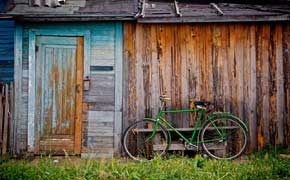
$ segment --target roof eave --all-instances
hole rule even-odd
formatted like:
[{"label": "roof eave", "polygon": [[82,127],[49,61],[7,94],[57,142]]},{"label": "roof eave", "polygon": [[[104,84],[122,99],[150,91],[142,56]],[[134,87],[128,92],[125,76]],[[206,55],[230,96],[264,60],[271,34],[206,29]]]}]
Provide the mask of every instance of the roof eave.
[{"label": "roof eave", "polygon": [[[9,17],[11,17],[16,20],[21,21],[45,22],[55,22],[74,21],[118,21],[131,20],[135,20],[134,16],[126,15],[116,15],[112,14],[110,15],[101,15],[91,14],[87,15],[79,14],[70,14],[72,15],[64,14],[17,14],[9,14]],[[1,13],[0,15],[1,17]]]},{"label": "roof eave", "polygon": [[137,21],[140,23],[200,23],[221,22],[263,22],[284,21],[290,21],[290,15],[288,14],[285,14],[281,15],[269,15],[265,16],[249,15],[229,16],[204,16],[184,17],[151,17],[139,18]]}]

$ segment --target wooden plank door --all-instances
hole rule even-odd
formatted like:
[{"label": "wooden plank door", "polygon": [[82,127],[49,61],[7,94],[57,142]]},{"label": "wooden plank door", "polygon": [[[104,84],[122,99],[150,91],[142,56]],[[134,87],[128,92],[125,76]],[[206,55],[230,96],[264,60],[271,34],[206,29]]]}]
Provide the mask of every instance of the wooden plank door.
[{"label": "wooden plank door", "polygon": [[80,153],[81,139],[81,128],[82,96],[83,57],[83,37],[69,37],[47,36],[36,36],[36,84],[36,118],[35,125],[37,133],[35,153],[42,153],[59,154],[70,153],[78,154]]}]

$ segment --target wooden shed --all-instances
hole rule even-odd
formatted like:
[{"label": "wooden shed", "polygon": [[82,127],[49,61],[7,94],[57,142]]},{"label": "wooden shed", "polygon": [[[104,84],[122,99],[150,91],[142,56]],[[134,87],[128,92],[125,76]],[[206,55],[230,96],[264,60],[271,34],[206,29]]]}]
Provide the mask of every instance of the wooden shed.
[{"label": "wooden shed", "polygon": [[[105,156],[112,157],[114,153],[120,152],[120,138],[122,132],[129,124],[146,116],[156,115],[159,107],[158,95],[167,94],[173,99],[167,108],[189,108],[189,99],[213,101],[217,110],[229,111],[239,116],[250,125],[250,150],[261,149],[267,144],[280,144],[289,145],[290,129],[290,86],[290,41],[289,12],[290,6],[288,1],[278,1],[274,4],[242,4],[238,1],[215,1],[216,3],[193,1],[167,1],[123,0],[119,1],[73,0],[60,1],[56,0],[14,0],[14,5],[5,14],[13,16],[16,21],[14,78],[15,84],[15,105],[14,120],[17,133],[16,149],[17,153],[30,152],[34,154],[47,153],[62,154],[66,152],[70,154],[80,154],[84,157],[93,156]],[[187,115],[176,115],[170,119],[178,127],[189,126]]]}]

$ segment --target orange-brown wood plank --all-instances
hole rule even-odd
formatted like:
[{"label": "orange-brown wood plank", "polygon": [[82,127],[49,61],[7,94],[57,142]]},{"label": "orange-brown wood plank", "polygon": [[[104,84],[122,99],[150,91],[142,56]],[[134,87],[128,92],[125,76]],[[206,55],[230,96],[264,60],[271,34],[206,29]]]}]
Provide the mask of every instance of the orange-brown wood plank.
[{"label": "orange-brown wood plank", "polygon": [[269,82],[270,82],[269,86],[270,110],[269,117],[270,117],[269,121],[269,125],[270,139],[271,144],[276,144],[277,134],[277,94],[276,73],[277,69],[276,58],[276,42],[277,44],[276,26],[272,25],[270,25],[270,37],[269,60],[269,67],[270,65],[269,72]]},{"label": "orange-brown wood plank", "polygon": [[83,87],[83,69],[84,45],[84,41],[83,37],[78,37],[77,40],[76,62],[76,82],[77,86],[79,86],[76,91],[75,112],[75,136],[74,151],[76,154],[80,154],[81,150],[81,141],[82,133],[81,135],[82,125],[82,107]]},{"label": "orange-brown wood plank", "polygon": [[124,73],[127,73],[124,77],[127,83],[126,84],[126,88],[124,92],[128,95],[127,96],[124,94],[127,98],[125,102],[124,111],[124,118],[128,121],[124,122],[124,126],[127,127],[129,123],[130,124],[131,124],[137,120],[137,100],[136,79],[136,48],[135,44],[136,36],[136,24],[130,23],[125,23],[124,28],[124,60],[126,64],[125,63],[124,69]]}]

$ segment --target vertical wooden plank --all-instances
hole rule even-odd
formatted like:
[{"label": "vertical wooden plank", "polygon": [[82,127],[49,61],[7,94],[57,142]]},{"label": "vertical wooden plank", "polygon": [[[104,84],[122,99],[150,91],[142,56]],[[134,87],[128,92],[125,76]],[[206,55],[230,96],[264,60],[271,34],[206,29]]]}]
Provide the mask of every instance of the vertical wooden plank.
[{"label": "vertical wooden plank", "polygon": [[13,114],[14,116],[14,84],[12,81],[10,84],[10,109],[9,107],[10,111],[10,120],[9,133],[10,131],[9,139],[10,137],[9,141],[10,145],[9,148],[12,153],[15,154],[14,143],[15,143],[14,140],[15,133],[14,130],[15,124]]},{"label": "vertical wooden plank", "polygon": [[237,93],[237,88],[236,84],[237,80],[236,64],[235,51],[236,33],[235,28],[237,27],[233,24],[232,24],[230,25],[229,26],[229,32],[230,36],[229,45],[229,62],[228,66],[229,68],[230,86],[230,92],[231,96],[230,99],[231,105],[230,109],[233,114],[238,115],[237,112],[237,99],[236,101]]},{"label": "vertical wooden plank", "polygon": [[13,132],[14,128],[13,116],[14,108],[14,84],[12,81],[9,85],[9,93],[10,91],[9,98],[9,126],[8,124],[9,128],[8,127],[9,131],[9,147],[8,145],[9,149],[9,153],[10,151],[13,155],[14,153],[14,147],[13,149],[14,143],[14,130]]},{"label": "vertical wooden plank", "polygon": [[199,54],[200,72],[200,82],[199,86],[201,91],[200,92],[200,96],[201,100],[205,100],[206,98],[206,87],[205,89],[206,79],[205,74],[206,69],[205,52],[205,48],[206,30],[206,26],[205,24],[201,24],[200,27],[200,38],[199,45],[200,43],[199,50]]},{"label": "vertical wooden plank", "polygon": [[269,120],[270,106],[269,101],[270,103],[269,94],[269,68],[269,45],[270,33],[270,29],[269,25],[263,24],[262,27],[262,36],[261,34],[262,48],[260,49],[261,57],[261,63],[262,67],[261,78],[262,94],[260,95],[262,98],[262,112],[261,110],[262,115],[263,133],[264,144],[268,144],[270,142],[269,125]]},{"label": "vertical wooden plank", "polygon": [[124,130],[137,119],[136,110],[137,112],[137,106],[136,73],[136,51],[137,47],[134,45],[138,42],[136,42],[136,24],[127,22],[124,25],[124,71],[123,69],[124,77],[124,88],[125,88],[123,102],[124,124],[123,123]]},{"label": "vertical wooden plank", "polygon": [[[189,32],[188,30],[190,26],[186,24],[181,27],[178,28],[179,33],[178,34],[179,43],[180,49],[181,71],[181,108],[186,109],[190,108],[189,107],[189,88],[188,77],[189,79],[188,70],[188,56],[187,51],[189,44]],[[183,114],[182,125],[183,128],[189,127],[189,117],[188,112],[187,114]]]},{"label": "vertical wooden plank", "polygon": [[216,81],[216,103],[217,101],[216,107],[218,111],[224,111],[224,105],[225,99],[224,92],[224,88],[223,69],[224,66],[223,61],[224,51],[222,45],[223,38],[222,33],[224,30],[224,24],[216,24],[214,28],[215,38],[216,57],[215,61],[216,67],[215,71]]},{"label": "vertical wooden plank", "polygon": [[8,131],[9,125],[9,95],[8,93],[9,89],[8,84],[5,84],[4,87],[4,94],[5,92],[4,99],[4,110],[3,127],[3,137],[2,150],[2,154],[6,155],[8,148],[8,140],[9,136],[8,138],[9,129]]},{"label": "vertical wooden plank", "polygon": [[160,94],[159,89],[160,89],[159,72],[160,61],[158,58],[158,50],[157,46],[158,40],[158,34],[157,36],[158,30],[158,26],[155,24],[151,25],[150,26],[150,34],[151,53],[152,71],[152,92],[151,101],[152,113],[152,117],[156,117],[159,109],[159,98]]},{"label": "vertical wooden plank", "polygon": [[[36,129],[39,129],[40,127],[41,121],[40,121],[43,111],[40,109],[43,107],[42,104],[43,98],[42,91],[43,83],[47,82],[43,79],[43,75],[42,72],[44,68],[42,67],[45,66],[41,63],[43,63],[42,57],[46,56],[42,53],[45,53],[43,48],[39,46],[38,41],[38,39],[36,39],[36,46],[38,46],[38,50],[34,53],[36,53],[36,70],[35,70],[37,75],[36,82],[37,86],[36,93],[37,98],[36,99],[36,109],[37,107],[36,114],[36,121],[35,126],[36,124]],[[39,143],[40,131],[39,131],[35,134],[36,138],[36,139],[34,151],[35,153],[39,153]]]},{"label": "vertical wooden plank", "polygon": [[229,68],[228,66],[229,62],[229,56],[228,52],[229,42],[229,26],[226,24],[225,23],[222,27],[221,38],[222,36],[222,44],[221,42],[222,48],[222,63],[223,67],[222,71],[223,83],[223,97],[224,111],[230,111],[230,98],[231,96],[230,91],[230,87],[229,83],[230,83],[228,74]]},{"label": "vertical wooden plank", "polygon": [[[178,34],[183,30],[179,30],[177,25],[174,25],[173,28],[173,34],[172,61],[172,77],[173,77],[172,81],[172,85],[171,85],[174,102],[174,108],[176,109],[180,109],[181,107],[182,86],[181,82],[181,60],[182,62],[181,55],[181,41],[179,38]],[[174,119],[175,117],[175,122],[177,127],[182,127],[183,121],[182,113],[176,113]]]},{"label": "vertical wooden plank", "polygon": [[4,90],[3,92],[4,87],[1,83],[0,86],[0,155],[2,155],[3,151],[2,152],[3,142],[3,127],[4,119],[3,112],[4,106],[3,102]]},{"label": "vertical wooden plank", "polygon": [[142,68],[143,64],[143,60],[142,56],[144,48],[143,32],[144,24],[137,24],[136,29],[136,71],[136,75],[135,73],[136,78],[137,102],[137,120],[142,120],[144,117],[145,108],[144,99],[144,95],[143,76],[143,70]]},{"label": "vertical wooden plank", "polygon": [[195,85],[196,91],[196,100],[201,100],[202,91],[201,86],[202,82],[201,81],[202,74],[201,73],[201,63],[202,59],[201,58],[203,53],[202,50],[201,43],[200,43],[202,39],[201,35],[202,35],[201,29],[202,25],[200,24],[196,24],[195,27],[196,37],[196,41],[193,43],[196,43],[195,50],[195,55],[194,53],[195,58],[194,61],[196,73],[195,75],[196,81],[196,87]]},{"label": "vertical wooden plank", "polygon": [[213,47],[214,40],[213,36],[213,29],[212,25],[208,24],[207,23],[206,34],[206,55],[206,64],[207,74],[206,72],[207,80],[206,86],[207,92],[207,101],[214,102],[214,100],[213,100],[215,95],[214,94],[214,77],[213,64],[214,56],[215,58]]},{"label": "vertical wooden plank", "polygon": [[243,57],[245,52],[244,51],[243,45],[244,41],[244,36],[242,30],[242,25],[238,24],[236,26],[236,36],[235,55],[236,62],[237,84],[237,103],[239,115],[240,118],[244,120],[244,89],[243,85],[244,71],[243,73],[244,66],[244,62]]},{"label": "vertical wooden plank", "polygon": [[262,56],[261,52],[262,46],[262,39],[261,37],[263,36],[262,32],[263,26],[261,25],[256,25],[256,40],[255,38],[256,44],[256,87],[257,87],[256,94],[257,104],[256,108],[257,122],[257,136],[258,150],[260,150],[262,149],[264,145],[263,132],[262,110],[263,103],[261,82],[262,80]]},{"label": "vertical wooden plank", "polygon": [[[76,103],[77,102],[73,100],[76,98],[77,94],[77,92],[75,91],[71,91],[69,95],[71,96],[69,97],[65,97],[71,99],[71,102],[67,102],[69,103],[68,106],[71,109],[68,112],[69,119],[71,119],[70,126],[69,126],[67,134],[73,135],[75,131],[74,128],[75,121],[74,120],[74,114]],[[71,88],[69,89],[73,89],[75,88],[77,83],[78,83],[76,77],[77,74],[75,68],[76,70],[76,66],[77,62],[76,61],[72,61],[74,62],[70,64],[72,65],[69,65],[70,69],[72,69],[70,73],[69,71],[67,76],[71,76],[72,81],[71,82],[70,86]],[[69,53],[70,55],[68,59],[69,60],[70,58],[74,60],[74,58],[75,60],[77,55],[76,53],[76,49],[70,49]],[[85,64],[84,58],[83,61]],[[65,87],[68,88],[69,88],[69,86]],[[69,63],[69,61],[66,62]],[[82,68],[85,69],[84,67]],[[86,65],[82,65],[84,66]],[[85,42],[84,43],[85,45]]]},{"label": "vertical wooden plank", "polygon": [[79,88],[78,89],[76,93],[75,110],[76,111],[75,114],[76,118],[75,119],[75,141],[74,150],[76,154],[80,154],[81,150],[81,140],[82,120],[82,107],[83,87],[83,72],[84,64],[83,66],[84,60],[84,38],[82,37],[78,37],[77,40],[76,60],[76,83]]},{"label": "vertical wooden plank", "polygon": [[[172,82],[172,76],[171,78],[172,70],[172,52],[173,44],[172,46],[173,40],[173,34],[172,36],[173,30],[173,25],[171,24],[168,24],[164,25],[165,36],[164,51],[164,62],[163,66],[164,70],[164,86],[165,88],[164,93],[170,97],[172,101],[166,104],[168,109],[170,109],[172,108],[172,104],[174,104],[174,98],[172,95],[172,88],[171,90]],[[167,119],[171,122],[172,119],[171,116],[168,116],[169,119]]]},{"label": "vertical wooden plank", "polygon": [[15,30],[15,36],[14,43],[15,41],[14,48],[14,84],[15,82],[14,93],[15,97],[14,102],[14,106],[15,112],[14,110],[13,115],[15,124],[14,133],[15,131],[14,142],[14,148],[17,154],[18,152],[19,154],[19,146],[17,138],[18,136],[18,129],[20,122],[22,118],[22,99],[21,95],[22,79],[22,30],[23,32],[21,23],[16,23]]},{"label": "vertical wooden plank", "polygon": [[256,26],[252,24],[249,28],[250,33],[249,36],[249,57],[250,63],[248,68],[249,68],[250,77],[249,88],[249,104],[248,108],[249,114],[249,129],[251,129],[251,132],[250,132],[252,145],[252,149],[257,149],[257,119],[256,115],[257,101],[257,91],[256,82],[257,84],[256,77],[256,43]]},{"label": "vertical wooden plank", "polygon": [[284,79],[285,79],[284,86],[285,97],[284,102],[285,106],[284,117],[284,130],[285,144],[288,145],[290,144],[290,70],[289,72],[290,66],[290,26],[289,24],[285,24],[283,28],[283,61]]},{"label": "vertical wooden plank", "polygon": [[284,92],[284,80],[283,61],[283,47],[282,38],[283,34],[282,29],[282,24],[276,24],[275,36],[276,42],[275,50],[276,58],[275,56],[277,68],[276,71],[276,78],[277,96],[277,100],[276,104],[277,108],[277,132],[278,130],[276,142],[278,144],[282,144],[284,140],[283,131],[283,125],[284,113],[283,113],[285,109],[284,104],[284,97],[285,99]]},{"label": "vertical wooden plank", "polygon": [[159,89],[160,95],[166,94],[165,90],[166,91],[164,79],[165,74],[164,63],[165,60],[164,57],[165,50],[164,52],[165,46],[165,35],[164,24],[158,24],[157,27],[157,58],[159,62],[159,68],[158,66],[159,76]]},{"label": "vertical wooden plank", "polygon": [[35,122],[34,124],[35,116],[35,99],[36,101],[35,94],[36,94],[35,91],[35,33],[32,29],[31,31],[30,29],[29,34],[29,73],[28,101],[28,139],[27,143],[28,147],[28,152],[33,152],[34,150],[35,144],[35,126],[34,128]]},{"label": "vertical wooden plank", "polygon": [[221,90],[219,86],[220,82],[219,71],[219,61],[221,60],[220,51],[219,53],[220,41],[220,31],[217,27],[217,24],[213,25],[213,32],[212,36],[213,40],[213,44],[212,48],[213,53],[212,66],[213,80],[212,84],[213,90],[213,99],[216,110],[218,110],[220,105],[221,105],[220,97],[221,93],[220,95]]},{"label": "vertical wooden plank", "polygon": [[152,87],[152,62],[151,53],[150,34],[150,25],[145,23],[144,28],[143,38],[144,42],[144,48],[142,56],[143,62],[142,68],[143,74],[143,80],[144,102],[145,106],[144,113],[145,117],[150,117],[152,116],[151,101],[152,91],[151,93]]},{"label": "vertical wooden plank", "polygon": [[114,146],[115,152],[119,152],[121,148],[121,144],[120,142],[121,138],[122,126],[122,100],[123,94],[122,90],[123,82],[123,75],[122,77],[123,65],[122,53],[123,47],[123,24],[119,21],[116,25],[115,29],[116,33],[115,42],[116,43],[115,48],[115,110],[114,131]]},{"label": "vertical wooden plank", "polygon": [[[242,43],[243,52],[244,52],[242,57],[243,65],[243,83],[243,95],[244,97],[242,101],[243,101],[244,114],[244,118],[243,120],[247,122],[250,126],[252,119],[250,119],[250,113],[249,109],[250,103],[249,105],[250,99],[249,100],[250,91],[250,83],[251,79],[250,68],[251,70],[250,64],[251,66],[250,57],[250,45],[249,47],[250,41],[250,29],[248,25],[241,25],[240,27],[243,34],[242,39]],[[255,150],[254,147],[255,141],[257,140],[250,138],[249,143],[249,149],[253,151]],[[252,137],[252,133],[256,127],[249,126],[249,131],[250,137]]]},{"label": "vertical wooden plank", "polygon": [[276,78],[277,65],[276,62],[276,54],[275,47],[277,42],[276,35],[276,26],[275,24],[271,24],[270,27],[270,46],[269,50],[270,54],[269,63],[270,66],[269,71],[269,78],[270,82],[269,86],[270,104],[270,114],[269,112],[270,121],[269,125],[270,139],[271,144],[276,144],[277,134],[277,97]]}]

